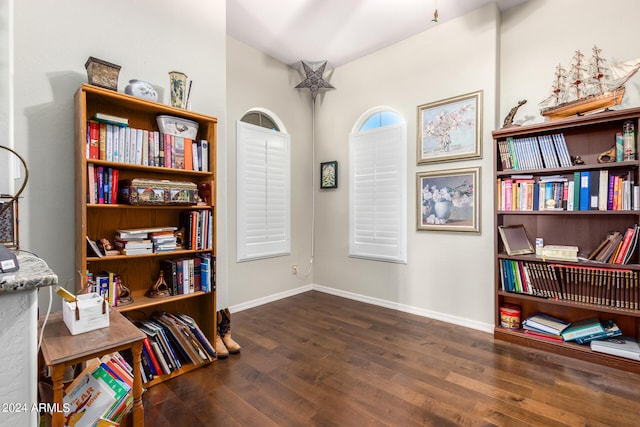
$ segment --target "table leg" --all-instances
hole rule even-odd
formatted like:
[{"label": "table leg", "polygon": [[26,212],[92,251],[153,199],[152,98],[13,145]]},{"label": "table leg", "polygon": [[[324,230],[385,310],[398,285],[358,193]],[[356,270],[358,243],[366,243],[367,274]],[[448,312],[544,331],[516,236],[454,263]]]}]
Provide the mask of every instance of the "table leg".
[{"label": "table leg", "polygon": [[63,404],[63,381],[65,370],[65,364],[60,364],[51,366],[51,375],[53,394],[53,402],[57,408],[61,409],[52,413],[52,427],[64,427],[64,412],[62,412]]},{"label": "table leg", "polygon": [[134,427],[144,427],[144,410],[142,402],[142,380],[140,368],[141,368],[141,363],[142,341],[137,341],[132,345],[133,369],[133,406],[132,410],[133,422]]}]

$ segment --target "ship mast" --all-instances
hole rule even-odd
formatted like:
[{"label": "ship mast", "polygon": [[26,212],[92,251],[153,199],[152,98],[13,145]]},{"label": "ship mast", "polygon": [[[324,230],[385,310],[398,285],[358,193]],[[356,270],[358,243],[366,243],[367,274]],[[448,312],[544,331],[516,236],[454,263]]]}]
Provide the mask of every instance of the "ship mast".
[{"label": "ship mast", "polygon": [[594,45],[592,52],[592,56],[590,66],[590,81],[595,87],[594,93],[600,95],[604,94],[606,90],[608,90],[606,83],[610,78],[609,68],[606,64],[606,60],[600,56],[601,49]]},{"label": "ship mast", "polygon": [[575,91],[575,99],[579,99],[583,97],[582,91],[584,90],[584,81],[582,76],[586,73],[586,71],[583,65],[583,60],[584,56],[579,49],[574,54],[570,69],[570,85]]}]

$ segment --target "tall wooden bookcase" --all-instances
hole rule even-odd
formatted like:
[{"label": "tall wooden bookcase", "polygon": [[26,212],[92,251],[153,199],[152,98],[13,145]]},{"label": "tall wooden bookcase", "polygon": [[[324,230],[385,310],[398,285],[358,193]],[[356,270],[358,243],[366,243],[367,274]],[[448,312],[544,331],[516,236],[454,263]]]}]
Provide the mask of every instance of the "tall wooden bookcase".
[{"label": "tall wooden bookcase", "polygon": [[[507,210],[501,200],[504,194],[502,182],[511,179],[516,175],[531,175],[537,183],[541,178],[556,175],[566,176],[568,181],[574,180],[575,173],[607,171],[609,176],[616,175],[631,179],[638,185],[640,178],[638,160],[604,163],[598,163],[598,156],[616,144],[616,133],[622,132],[624,121],[631,120],[638,127],[640,116],[640,108],[610,111],[537,124],[494,130],[494,169],[496,202],[494,242],[495,248],[495,338],[634,372],[640,372],[640,362],[592,351],[589,345],[580,345],[570,342],[557,342],[524,334],[522,330],[502,328],[499,307],[511,304],[520,306],[522,320],[538,311],[571,322],[596,316],[602,321],[613,319],[625,335],[640,338],[640,311],[636,305],[638,301],[638,276],[640,272],[639,255],[637,250],[628,264],[623,265],[600,263],[585,260],[599,245],[609,232],[626,230],[635,224],[640,224],[640,210],[629,209],[609,210],[579,210],[579,206],[574,206],[574,210]],[[563,134],[570,156],[580,156],[584,163],[561,167],[509,170],[503,166],[499,148],[509,139],[538,138]],[[566,245],[579,247],[579,262],[545,260],[533,254],[511,256],[507,255],[497,227],[523,224],[532,246],[537,238],[542,238],[545,245]],[[604,299],[591,298],[594,287],[607,283],[604,279],[600,282],[589,278],[586,297],[579,292],[568,289],[569,282],[562,276],[567,266],[577,267],[583,272],[602,269],[604,276],[595,275],[591,277],[605,277],[616,269],[628,270],[630,279],[626,281],[627,293],[620,307],[610,301],[607,305]],[[554,285],[559,285],[566,293],[549,297],[505,290],[503,284],[504,260],[516,261],[512,265],[529,265],[547,272],[551,267],[557,274]],[[625,300],[632,300],[628,307]]]},{"label": "tall wooden bookcase", "polygon": [[[150,299],[147,294],[158,278],[161,260],[195,256],[201,252],[209,252],[215,261],[216,213],[215,196],[217,119],[212,117],[176,108],[90,85],[82,84],[75,96],[75,192],[76,196],[75,217],[75,249],[76,291],[80,290],[85,284],[86,271],[95,274],[107,271],[120,275],[131,291],[133,303],[115,308],[133,320],[149,318],[155,311],[180,312],[191,316],[198,324],[211,343],[215,343],[216,329],[216,300],[215,283],[212,279],[212,291]],[[199,123],[197,139],[209,141],[209,171],[205,172],[153,166],[146,166],[92,159],[88,159],[86,153],[87,121],[97,112],[128,118],[130,127],[152,131],[159,131],[156,119],[158,115],[176,116]],[[116,230],[165,226],[178,226],[181,212],[194,209],[209,210],[213,213],[213,248],[205,250],[178,250],[170,252],[141,255],[122,255],[98,257],[88,251],[86,237],[96,240],[104,237],[113,241]],[[88,168],[90,164],[119,170],[119,180],[136,178],[199,183],[208,181],[212,184],[210,201],[205,205],[160,205],[94,204],[88,203]],[[185,364],[182,368],[167,375],[157,376],[144,386],[151,386],[196,368],[193,364]]]}]

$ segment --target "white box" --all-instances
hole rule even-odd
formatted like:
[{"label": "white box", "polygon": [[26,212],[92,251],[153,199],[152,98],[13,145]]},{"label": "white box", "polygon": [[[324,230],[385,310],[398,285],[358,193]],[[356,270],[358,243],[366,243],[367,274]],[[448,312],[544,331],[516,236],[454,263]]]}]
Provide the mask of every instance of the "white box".
[{"label": "white box", "polygon": [[103,297],[95,293],[77,295],[77,302],[73,302],[63,301],[63,320],[72,335],[75,335],[109,326],[109,311],[110,307]]}]

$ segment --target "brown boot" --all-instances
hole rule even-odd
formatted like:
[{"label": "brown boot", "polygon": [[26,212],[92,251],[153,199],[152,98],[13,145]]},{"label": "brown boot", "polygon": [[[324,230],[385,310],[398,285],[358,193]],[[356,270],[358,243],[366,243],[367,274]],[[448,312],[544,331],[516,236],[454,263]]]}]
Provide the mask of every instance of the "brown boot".
[{"label": "brown boot", "polygon": [[231,338],[231,330],[230,332],[231,324],[231,312],[226,308],[217,312],[217,323],[218,333],[227,349],[230,354],[236,354],[240,352],[241,346]]},{"label": "brown boot", "polygon": [[219,334],[216,334],[215,347],[216,354],[218,359],[222,359],[227,357],[229,356],[229,352],[226,347]]}]

